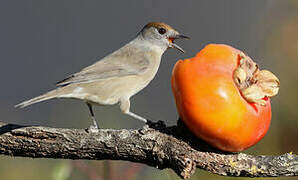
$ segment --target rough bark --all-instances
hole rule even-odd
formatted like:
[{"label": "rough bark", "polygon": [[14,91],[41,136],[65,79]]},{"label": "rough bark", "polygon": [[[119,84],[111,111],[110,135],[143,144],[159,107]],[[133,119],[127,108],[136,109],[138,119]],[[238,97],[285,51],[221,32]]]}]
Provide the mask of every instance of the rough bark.
[{"label": "rough bark", "polygon": [[141,163],[161,169],[168,168],[173,169],[181,178],[189,178],[194,172],[197,167],[219,175],[230,176],[255,177],[298,176],[298,156],[290,153],[279,156],[258,156],[248,155],[243,153],[229,154],[213,149],[203,142],[193,137],[181,123],[177,126],[167,127],[162,123],[152,124],[145,126],[141,129],[133,130],[127,130],[101,129],[97,132],[89,132],[83,129],[69,129],[29,126],[23,126],[1,123],[0,121],[0,154],[15,156],[38,158],[86,159],[93,160],[123,160]]}]

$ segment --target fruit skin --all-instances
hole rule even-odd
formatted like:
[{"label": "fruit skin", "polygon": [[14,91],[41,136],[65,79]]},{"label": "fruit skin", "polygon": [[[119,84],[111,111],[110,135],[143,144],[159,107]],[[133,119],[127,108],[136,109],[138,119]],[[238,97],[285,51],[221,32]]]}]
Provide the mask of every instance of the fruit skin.
[{"label": "fruit skin", "polygon": [[172,74],[172,90],[175,97],[176,104],[180,117],[186,125],[194,134],[220,150],[234,152],[241,151],[255,144],[263,138],[269,128],[271,119],[271,110],[270,99],[266,97],[266,106],[261,106],[253,103],[249,103],[242,97],[240,92],[233,80],[233,73],[238,64],[240,51],[228,45],[216,44],[209,44],[193,58],[184,60],[179,60],[175,65]]}]

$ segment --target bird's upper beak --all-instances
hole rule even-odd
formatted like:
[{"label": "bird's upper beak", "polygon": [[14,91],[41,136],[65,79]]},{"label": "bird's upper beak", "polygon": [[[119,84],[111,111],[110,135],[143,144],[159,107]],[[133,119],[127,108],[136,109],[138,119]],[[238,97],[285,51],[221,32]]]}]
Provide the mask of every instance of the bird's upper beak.
[{"label": "bird's upper beak", "polygon": [[170,48],[174,48],[182,52],[183,54],[185,51],[183,49],[176,44],[175,45],[174,40],[179,39],[190,39],[189,37],[184,35],[178,34],[173,36],[172,36],[168,38],[170,44],[169,46]]}]

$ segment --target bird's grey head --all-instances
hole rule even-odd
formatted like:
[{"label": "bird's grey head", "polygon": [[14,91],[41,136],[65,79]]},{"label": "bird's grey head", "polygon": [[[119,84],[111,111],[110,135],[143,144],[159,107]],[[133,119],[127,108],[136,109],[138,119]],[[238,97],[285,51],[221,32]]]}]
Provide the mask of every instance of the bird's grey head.
[{"label": "bird's grey head", "polygon": [[140,33],[140,34],[145,40],[149,41],[155,45],[157,45],[166,50],[168,48],[173,48],[177,49],[182,52],[184,52],[184,50],[176,44],[174,42],[175,39],[189,39],[189,37],[182,35],[170,26],[164,23],[158,22],[151,22],[144,26],[144,27]]}]

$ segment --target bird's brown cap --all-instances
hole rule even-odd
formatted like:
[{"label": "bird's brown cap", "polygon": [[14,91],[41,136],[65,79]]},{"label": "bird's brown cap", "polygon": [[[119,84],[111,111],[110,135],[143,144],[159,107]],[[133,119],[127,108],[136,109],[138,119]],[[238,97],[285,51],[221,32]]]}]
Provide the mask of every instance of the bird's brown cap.
[{"label": "bird's brown cap", "polygon": [[174,30],[170,25],[160,22],[150,22],[143,28],[147,28],[145,29],[152,27],[159,28],[157,29],[162,28],[169,30],[172,29],[170,30]]}]

